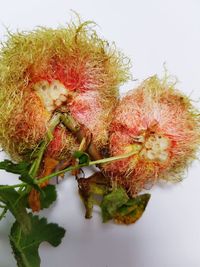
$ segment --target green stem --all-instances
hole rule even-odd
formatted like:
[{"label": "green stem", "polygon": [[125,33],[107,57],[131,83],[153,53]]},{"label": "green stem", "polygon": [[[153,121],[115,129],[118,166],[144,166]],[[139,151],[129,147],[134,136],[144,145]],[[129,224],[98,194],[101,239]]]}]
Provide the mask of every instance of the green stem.
[{"label": "green stem", "polygon": [[35,162],[33,162],[29,171],[29,174],[32,175],[32,173],[33,173],[36,166],[36,160],[33,161]]},{"label": "green stem", "polygon": [[48,130],[45,139],[46,140],[42,142],[39,149],[38,155],[34,162],[33,163],[29,172],[30,176],[31,174],[34,179],[36,177],[42,160],[44,153],[48,143],[49,142],[52,140],[53,136],[53,134],[52,133],[55,128],[60,122],[61,114],[57,113],[52,118],[49,124]]},{"label": "green stem", "polygon": [[[52,118],[49,124],[49,125],[48,129],[51,134],[51,135],[53,138],[52,133],[55,128],[60,122],[61,118],[61,114],[60,113],[56,113]],[[50,142],[52,138],[49,138]],[[48,135],[47,136],[48,138]]]},{"label": "green stem", "polygon": [[43,157],[44,152],[46,148],[47,142],[45,141],[41,144],[37,159],[33,162],[33,164],[29,173],[31,174],[33,178],[36,177],[38,171]]},{"label": "green stem", "polygon": [[36,181],[37,184],[40,184],[49,180],[54,177],[62,174],[68,172],[79,169],[79,168],[84,167],[89,165],[87,164],[83,163],[85,164],[81,164],[69,167],[59,171],[53,173],[47,176],[43,177],[43,178]]},{"label": "green stem", "polygon": [[63,114],[60,115],[60,119],[65,126],[73,133],[77,133],[80,129],[80,127],[78,123],[74,120],[72,116],[67,113]]},{"label": "green stem", "polygon": [[[89,166],[100,164],[102,164],[118,160],[122,159],[127,158],[134,155],[138,153],[138,150],[136,149],[128,153],[117,156],[106,158],[94,161],[90,161],[89,163],[85,163],[69,167],[59,171],[53,173],[49,175],[42,178],[43,179],[36,180],[36,183],[39,184],[43,183],[49,180],[54,177],[62,174],[68,172],[79,169],[79,168]],[[1,186],[0,189],[1,190],[12,188],[22,187],[28,185],[25,183],[20,183],[22,184],[18,184],[9,186]]]},{"label": "green stem", "polygon": [[[64,114],[62,114],[60,118],[62,122],[65,126],[68,129],[76,136],[77,140],[81,143],[83,139],[87,137],[87,132],[86,128],[82,125],[82,126],[79,125],[70,114],[66,113]],[[94,144],[92,140],[91,141],[86,150],[92,158],[92,159],[97,160],[101,159],[102,157],[102,156]]]},{"label": "green stem", "polygon": [[113,157],[111,157],[94,161],[90,161],[89,163],[85,163],[74,166],[69,167],[59,171],[53,173],[36,181],[39,184],[47,181],[54,177],[67,172],[79,169],[79,168],[89,166],[100,164],[108,163],[109,162],[118,160],[123,159],[134,155],[138,152],[136,151],[135,150],[128,153]]},{"label": "green stem", "polygon": [[115,156],[111,157],[98,160],[89,162],[89,166],[94,165],[102,164],[118,160],[120,160],[134,155],[138,152],[134,151],[131,151],[131,152],[117,156]]},{"label": "green stem", "polygon": [[9,209],[5,207],[0,215],[0,221],[1,221],[7,212],[8,210]]},{"label": "green stem", "polygon": [[[40,146],[37,158],[34,161],[31,166],[30,171],[29,169],[29,173],[34,179],[37,176],[39,168],[40,168],[41,162],[47,145],[47,141],[45,139],[45,142],[44,140]],[[29,192],[30,192],[31,188],[31,186],[27,184],[25,184],[25,194]],[[22,183],[20,187],[19,192],[22,192],[23,188],[22,185],[23,185]],[[49,134],[50,133],[47,133],[47,139]]]},{"label": "green stem", "polygon": [[[52,137],[53,137],[52,133],[55,128],[60,122],[61,114],[57,113],[52,118],[49,124],[48,132],[47,133],[45,139],[46,140],[42,142],[40,146],[37,158],[34,160],[29,171],[29,174],[34,178],[36,177],[42,160],[46,147],[49,141],[51,141]],[[12,188],[20,188],[20,190],[24,187],[26,187],[26,192],[28,192],[30,188],[26,183],[21,183],[19,184],[13,185],[9,185],[1,186],[0,189],[1,190]]]}]

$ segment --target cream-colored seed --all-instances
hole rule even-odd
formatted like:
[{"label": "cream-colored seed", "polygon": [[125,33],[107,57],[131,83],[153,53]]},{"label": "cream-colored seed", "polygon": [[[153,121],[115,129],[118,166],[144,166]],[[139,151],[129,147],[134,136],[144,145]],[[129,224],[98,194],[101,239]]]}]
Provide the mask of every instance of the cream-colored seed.
[{"label": "cream-colored seed", "polygon": [[46,81],[41,81],[39,82],[34,85],[34,89],[37,91],[41,89],[46,90],[44,89],[49,88],[49,83]]},{"label": "cream-colored seed", "polygon": [[148,150],[146,153],[146,157],[150,160],[154,160],[156,157],[155,153],[151,150]]},{"label": "cream-colored seed", "polygon": [[159,156],[159,160],[163,162],[167,160],[168,159],[168,155],[167,151],[162,151],[164,152],[161,152]]},{"label": "cream-colored seed", "polygon": [[57,89],[57,91],[52,89],[51,87],[48,89],[49,93],[51,99],[56,100],[59,98],[60,93]]},{"label": "cream-colored seed", "polygon": [[159,152],[160,150],[160,144],[156,142],[152,144],[152,150],[156,152]]},{"label": "cream-colored seed", "polygon": [[148,142],[152,143],[155,142],[156,138],[154,135],[152,137],[151,135],[148,139]]},{"label": "cream-colored seed", "polygon": [[145,145],[144,143],[144,148],[141,154],[141,155],[145,157],[149,160],[161,161],[162,162],[166,161],[168,158],[168,154],[167,149],[169,146],[169,142],[167,138],[161,136],[157,136],[153,135],[155,136],[151,136],[147,139]]},{"label": "cream-colored seed", "polygon": [[154,136],[150,136],[146,141],[145,146],[147,149],[151,149],[154,144],[156,139],[155,138]]},{"label": "cream-colored seed", "polygon": [[60,95],[59,98],[60,101],[65,102],[67,99],[68,98],[64,95]]},{"label": "cream-colored seed", "polygon": [[55,109],[54,105],[50,105],[46,107],[49,112],[55,111],[53,110]]},{"label": "cream-colored seed", "polygon": [[47,111],[52,112],[56,109],[55,108],[63,104],[61,103],[64,102],[68,99],[67,98],[68,91],[63,84],[56,80],[50,84],[46,81],[41,81],[35,84],[34,87],[34,88],[38,95],[41,99],[43,103],[47,110]]},{"label": "cream-colored seed", "polygon": [[163,149],[167,149],[169,145],[169,141],[165,138],[162,137],[160,140],[159,145],[160,143],[160,148]]},{"label": "cream-colored seed", "polygon": [[46,107],[47,106],[53,104],[53,101],[50,96],[47,89],[43,90],[41,88],[39,91],[38,89],[38,94],[43,101]]},{"label": "cream-colored seed", "polygon": [[62,104],[62,100],[61,102],[58,98],[55,102],[56,107],[57,106],[60,106]]},{"label": "cream-colored seed", "polygon": [[56,80],[52,82],[50,86],[54,91],[59,91],[61,95],[62,94],[66,94],[67,92],[67,90],[63,84]]}]

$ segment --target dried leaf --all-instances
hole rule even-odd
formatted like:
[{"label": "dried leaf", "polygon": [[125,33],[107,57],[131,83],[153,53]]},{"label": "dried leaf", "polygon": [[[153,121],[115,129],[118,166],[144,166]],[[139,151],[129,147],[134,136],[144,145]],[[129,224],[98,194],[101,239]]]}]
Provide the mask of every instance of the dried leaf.
[{"label": "dried leaf", "polygon": [[101,172],[97,172],[88,178],[87,179],[83,178],[78,179],[79,193],[84,203],[86,211],[85,217],[87,218],[91,218],[94,204],[96,204],[96,200],[94,197],[95,195],[102,196],[106,193],[107,193],[109,184],[108,180],[105,178]]},{"label": "dried leaf", "polygon": [[144,195],[135,196],[137,197],[128,200],[127,203],[120,207],[115,214],[114,217],[115,222],[121,224],[131,224],[136,222],[142,215],[148,203],[150,198],[150,194],[142,194]]}]

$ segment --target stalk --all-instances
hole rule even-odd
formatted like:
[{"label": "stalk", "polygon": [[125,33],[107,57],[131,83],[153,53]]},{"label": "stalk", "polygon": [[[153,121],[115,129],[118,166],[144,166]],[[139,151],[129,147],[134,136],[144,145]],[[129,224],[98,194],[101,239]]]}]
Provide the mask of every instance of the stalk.
[{"label": "stalk", "polygon": [[[69,113],[64,113],[66,114],[62,114],[60,118],[62,122],[76,137],[81,144],[82,139],[86,137],[87,138],[86,134],[87,130],[84,126],[80,126]],[[89,155],[90,155],[93,160],[97,160],[102,159],[102,157],[96,147],[92,141],[91,141],[87,148],[87,151]]]},{"label": "stalk", "polygon": [[[71,166],[62,170],[55,172],[49,175],[35,181],[38,185],[39,184],[43,183],[53,178],[54,177],[65,173],[68,172],[79,169],[80,168],[95,165],[99,164],[103,164],[114,161],[119,160],[130,157],[138,153],[138,149],[135,149],[128,153],[127,153],[117,156],[106,158],[98,160],[92,161],[85,163],[73,166]],[[19,184],[8,186],[8,185],[0,187],[0,190],[2,190],[10,188],[19,188],[28,185],[25,183],[21,183]]]},{"label": "stalk", "polygon": [[53,139],[53,135],[52,133],[55,128],[60,122],[60,120],[61,114],[57,113],[52,118],[49,124],[49,127],[44,141],[41,143],[37,157],[34,161],[29,172],[29,173],[34,179],[37,176],[38,172],[46,147],[51,140]]},{"label": "stalk", "polygon": [[6,214],[8,210],[8,208],[4,208],[1,214],[0,215],[0,221],[3,219]]},{"label": "stalk", "polygon": [[69,167],[59,171],[53,173],[37,181],[35,181],[39,184],[47,181],[54,177],[64,173],[79,169],[79,168],[89,166],[100,164],[104,164],[110,162],[127,158],[134,155],[138,153],[139,152],[135,150],[128,153],[113,157],[106,158],[98,160],[92,161],[88,162],[90,163],[85,163],[74,166]]}]

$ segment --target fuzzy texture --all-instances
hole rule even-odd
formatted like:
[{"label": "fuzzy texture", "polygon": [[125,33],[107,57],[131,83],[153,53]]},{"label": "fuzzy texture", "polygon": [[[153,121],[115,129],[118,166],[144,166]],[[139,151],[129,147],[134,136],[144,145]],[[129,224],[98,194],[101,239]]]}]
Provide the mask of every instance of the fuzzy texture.
[{"label": "fuzzy texture", "polygon": [[[9,33],[8,41],[1,46],[0,57],[0,144],[5,151],[8,152],[13,159],[18,160],[22,159],[27,150],[32,150],[43,139],[48,127],[48,122],[52,114],[46,110],[39,95],[35,93],[34,88],[35,84],[45,81],[50,84],[55,81],[59,81],[68,90],[70,96],[65,104],[67,109],[70,105],[74,115],[78,114],[70,104],[74,98],[77,105],[79,106],[77,99],[82,103],[80,95],[88,94],[90,100],[98,90],[98,96],[101,100],[101,109],[97,109],[97,112],[104,113],[104,118],[116,104],[118,97],[118,86],[126,81],[129,77],[129,62],[121,53],[117,51],[114,45],[110,45],[105,41],[99,38],[96,33],[92,28],[92,23],[86,22],[82,23],[79,21],[76,23],[72,22],[65,28],[52,29],[48,28],[39,28],[31,32],[25,32],[13,34]],[[83,121],[89,129],[95,130],[94,123],[95,119],[102,117],[98,115],[89,119]],[[96,142],[97,146],[100,146],[108,141],[100,138],[101,134],[96,132],[93,136],[97,136]],[[86,99],[88,106],[87,112],[91,111],[93,103]],[[102,131],[106,131],[104,127]],[[81,117],[77,115],[76,118]]]},{"label": "fuzzy texture", "polygon": [[49,144],[48,146],[45,154],[49,157],[56,160],[65,160],[72,157],[72,153],[76,150],[78,150],[79,146],[77,142],[75,141],[73,136],[72,135],[66,128],[61,125],[58,125],[54,130],[53,135],[53,139]]},{"label": "fuzzy texture", "polygon": [[124,186],[131,195],[135,195],[143,189],[151,186],[160,179],[168,181],[177,181],[181,180],[184,171],[195,157],[200,143],[200,118],[199,113],[192,105],[190,99],[174,88],[174,85],[164,80],[160,80],[155,76],[146,80],[135,90],[130,91],[121,101],[116,110],[110,129],[110,151],[112,155],[119,155],[130,151],[136,147],[138,151],[134,156],[105,165],[104,170],[112,176],[113,183],[118,183]]},{"label": "fuzzy texture", "polygon": [[85,92],[78,95],[72,101],[69,106],[72,115],[76,120],[76,121],[86,126],[92,134],[93,139],[94,143],[98,149],[102,149],[103,147],[107,145],[108,139],[108,128],[112,119],[113,113],[114,107],[115,109],[117,102],[116,98],[114,102],[112,101],[105,103],[98,91],[93,92]]}]

